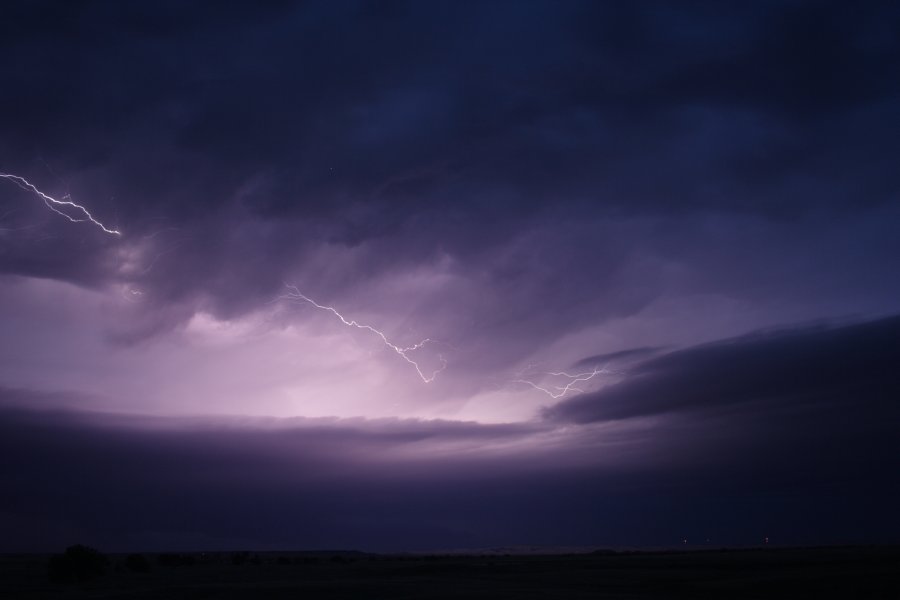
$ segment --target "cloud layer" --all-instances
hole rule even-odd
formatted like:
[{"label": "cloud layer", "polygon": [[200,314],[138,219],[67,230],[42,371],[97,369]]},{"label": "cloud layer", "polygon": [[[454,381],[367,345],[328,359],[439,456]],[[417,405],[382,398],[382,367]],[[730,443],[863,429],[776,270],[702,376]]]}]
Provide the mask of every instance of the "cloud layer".
[{"label": "cloud layer", "polygon": [[[900,240],[899,111],[900,10],[894,2],[757,2],[745,8],[700,1],[674,8],[669,2],[315,2],[128,3],[6,2],[0,26],[0,102],[0,172],[20,174],[54,197],[69,195],[123,234],[116,237],[53,213],[34,195],[0,179],[0,377],[4,462],[0,476],[21,483],[0,505],[2,523],[40,530],[38,547],[83,533],[115,546],[340,545],[385,548],[522,543],[666,543],[687,534],[748,543],[767,533],[798,541],[897,539],[886,508],[898,493],[889,423],[896,423]],[[414,356],[425,365],[448,365],[429,385],[371,330],[349,328],[326,309],[282,299],[287,285],[384,335],[399,348],[434,339]],[[603,370],[576,390],[555,399],[522,380],[548,387],[591,369]]]},{"label": "cloud layer", "polygon": [[[0,511],[9,521],[36,524],[29,544],[37,549],[75,535],[114,547],[239,547],[273,548],[338,546],[385,550],[467,547],[515,543],[562,544],[675,544],[684,536],[717,544],[757,543],[766,535],[784,544],[897,540],[893,508],[900,486],[896,435],[898,378],[891,367],[900,355],[900,321],[893,319],[860,325],[763,334],[680,351],[641,363],[619,384],[563,402],[548,411],[547,420],[505,426],[450,421],[143,417],[62,409],[66,399],[13,390],[2,390],[0,452],[15,459],[4,462],[0,476],[15,483],[3,497]],[[15,549],[24,541],[15,537],[5,542]]]}]

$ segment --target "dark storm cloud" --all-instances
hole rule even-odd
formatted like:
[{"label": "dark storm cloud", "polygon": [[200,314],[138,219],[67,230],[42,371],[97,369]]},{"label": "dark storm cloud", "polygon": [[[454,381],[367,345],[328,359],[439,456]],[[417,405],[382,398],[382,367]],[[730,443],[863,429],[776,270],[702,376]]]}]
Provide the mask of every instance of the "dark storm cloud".
[{"label": "dark storm cloud", "polygon": [[574,365],[578,367],[593,366],[610,362],[633,361],[643,359],[653,354],[661,352],[662,348],[644,347],[640,347],[596,355],[584,358],[579,361]]},{"label": "dark storm cloud", "polygon": [[[729,497],[739,505],[747,501],[746,494],[778,499],[775,504],[816,504],[834,513],[829,519],[839,528],[849,523],[842,515],[868,510],[864,505],[897,496],[900,486],[896,425],[900,420],[900,377],[895,366],[900,358],[900,316],[838,328],[826,326],[762,333],[683,350],[648,360],[634,368],[622,382],[593,393],[573,397],[545,410],[545,418],[560,423],[620,423],[645,420],[657,424],[652,444],[657,468],[669,464],[668,473],[680,480],[680,485]],[[821,499],[801,500],[813,488]]]},{"label": "dark storm cloud", "polygon": [[[329,547],[340,545],[400,549],[410,544],[455,543],[478,538],[477,525],[467,524],[465,514],[481,511],[472,488],[483,486],[493,495],[506,496],[496,477],[509,478],[522,471],[522,460],[501,450],[493,459],[483,453],[486,445],[511,443],[546,429],[539,425],[486,426],[469,423],[311,419],[264,420],[218,419],[174,419],[24,408],[16,405],[35,396],[21,391],[5,391],[0,420],[2,454],[16,458],[2,462],[1,472],[17,481],[0,498],[0,514],[42,524],[33,530],[36,540],[19,540],[13,544],[40,547],[57,541],[52,537],[68,523],[77,523],[85,534],[114,545],[157,543],[172,546],[174,532],[207,547],[239,543],[252,546]],[[468,443],[480,449],[476,457],[463,451]],[[395,540],[387,543],[377,539],[384,534]]]},{"label": "dark storm cloud", "polygon": [[784,422],[743,433],[731,411],[704,421],[676,418],[633,429],[567,427],[560,438],[544,423],[499,426],[406,420],[167,418],[109,414],[36,407],[33,392],[5,390],[0,425],[0,477],[11,483],[0,497],[0,521],[29,526],[24,534],[3,539],[5,549],[49,550],[79,540],[110,549],[357,548],[373,550],[398,550],[518,544],[677,544],[683,535],[725,543],[756,543],[766,534],[784,543],[897,539],[896,519],[892,519],[897,493],[897,445],[891,420],[862,427],[844,412],[840,425],[828,411],[802,424],[788,417],[788,424],[807,428],[784,436]]},{"label": "dark storm cloud", "polygon": [[701,413],[733,419],[761,419],[767,416],[778,421],[786,415],[818,417],[826,413],[836,420],[831,427],[853,426],[855,419],[871,420],[869,425],[899,418],[896,399],[900,396],[900,373],[896,368],[900,355],[900,316],[881,320],[841,327],[818,327],[757,334],[674,352],[643,362],[630,371],[623,382],[563,401],[545,411],[545,416],[552,420],[583,423],[673,414],[695,415]]},{"label": "dark storm cloud", "polygon": [[[897,82],[890,69],[898,60],[898,11],[891,3],[869,3],[851,9],[836,3],[762,3],[727,11],[716,3],[623,5],[592,3],[266,3],[261,7],[226,2],[212,11],[199,4],[15,3],[5,8],[2,33],[4,95],[0,99],[0,165],[40,180],[57,194],[66,188],[135,238],[176,226],[179,251],[160,256],[151,272],[136,277],[155,304],[204,302],[219,314],[236,314],[271,296],[285,272],[324,242],[342,247],[369,244],[368,260],[346,276],[352,281],[406,264],[426,263],[449,251],[467,274],[531,227],[551,228],[568,215],[666,214],[702,210],[794,215],[814,206],[859,207],[896,197],[897,179],[888,165],[896,154]],[[96,283],[114,273],[106,244],[69,231],[51,246],[19,240],[3,254],[3,271]],[[145,244],[161,252],[175,243],[170,235]],[[567,279],[586,265],[581,256],[562,269]],[[339,279],[332,284],[337,292],[350,284]]]}]

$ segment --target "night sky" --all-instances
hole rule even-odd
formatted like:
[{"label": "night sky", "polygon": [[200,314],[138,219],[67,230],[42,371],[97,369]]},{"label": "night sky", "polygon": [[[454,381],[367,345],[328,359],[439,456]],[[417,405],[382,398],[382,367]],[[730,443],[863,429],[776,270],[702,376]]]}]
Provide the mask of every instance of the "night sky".
[{"label": "night sky", "polygon": [[46,551],[81,541],[108,550],[296,549],[425,550],[514,546],[716,546],[900,542],[900,6],[897,2],[431,1],[358,2],[4,2],[0,26],[0,551]]}]

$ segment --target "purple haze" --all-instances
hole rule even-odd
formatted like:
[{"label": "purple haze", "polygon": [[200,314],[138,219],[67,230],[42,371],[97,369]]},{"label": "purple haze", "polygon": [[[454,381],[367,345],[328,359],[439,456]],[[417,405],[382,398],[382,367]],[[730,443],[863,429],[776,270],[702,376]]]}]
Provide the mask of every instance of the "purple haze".
[{"label": "purple haze", "polygon": [[759,2],[752,5],[577,2],[344,2],[293,3],[7,3],[0,25],[1,67],[0,172],[20,175],[56,199],[69,195],[121,236],[56,215],[36,196],[0,178],[0,461],[2,550],[47,550],[80,540],[110,549],[333,548],[403,550],[504,545],[674,545],[684,538],[728,544],[898,541],[900,304],[900,108],[900,11],[894,3]]}]

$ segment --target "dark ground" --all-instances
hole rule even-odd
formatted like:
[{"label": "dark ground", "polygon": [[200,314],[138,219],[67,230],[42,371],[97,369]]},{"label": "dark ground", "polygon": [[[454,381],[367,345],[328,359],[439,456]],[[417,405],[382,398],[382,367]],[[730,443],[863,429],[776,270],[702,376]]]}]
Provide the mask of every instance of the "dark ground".
[{"label": "dark ground", "polygon": [[[490,598],[494,599],[565,598],[786,598],[900,599],[900,547],[844,547],[836,548],[715,550],[711,551],[603,553],[559,556],[395,556],[354,553],[266,553],[238,555],[230,553],[164,555],[144,554],[149,572],[134,572],[126,567],[126,555],[111,555],[107,573],[92,582],[76,584],[54,584],[47,581],[49,555],[7,555],[0,557],[0,599],[65,598],[298,598]],[[133,556],[127,564],[137,564]]]}]

